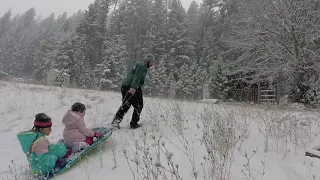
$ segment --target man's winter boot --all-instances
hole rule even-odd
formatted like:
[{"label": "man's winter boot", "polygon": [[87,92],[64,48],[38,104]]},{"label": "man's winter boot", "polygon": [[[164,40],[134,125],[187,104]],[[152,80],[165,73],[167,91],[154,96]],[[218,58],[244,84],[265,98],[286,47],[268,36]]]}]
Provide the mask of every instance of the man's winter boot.
[{"label": "man's winter boot", "polygon": [[113,120],[112,124],[111,122],[112,127],[114,130],[119,129],[120,129],[120,125],[118,124],[120,124],[120,120],[118,119],[114,119],[116,120]]},{"label": "man's winter boot", "polygon": [[134,129],[138,128],[142,126],[141,124],[130,124],[130,128]]}]

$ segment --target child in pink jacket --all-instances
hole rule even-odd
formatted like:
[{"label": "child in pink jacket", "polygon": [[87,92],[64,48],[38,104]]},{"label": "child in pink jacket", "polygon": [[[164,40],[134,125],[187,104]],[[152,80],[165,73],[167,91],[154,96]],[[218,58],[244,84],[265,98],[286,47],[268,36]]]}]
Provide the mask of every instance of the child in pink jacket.
[{"label": "child in pink jacket", "polygon": [[[89,145],[93,144],[93,137],[102,137],[103,135],[97,132],[92,131],[92,130],[87,128],[84,122],[84,118],[83,118],[85,114],[86,108],[84,104],[77,102],[72,105],[71,110],[68,110],[64,117],[63,116],[62,122],[65,126],[64,132],[63,133],[63,137],[66,145],[73,149],[73,153],[75,151],[74,148],[77,144],[82,144],[78,142],[84,142]],[[80,150],[80,148],[77,149]]]}]

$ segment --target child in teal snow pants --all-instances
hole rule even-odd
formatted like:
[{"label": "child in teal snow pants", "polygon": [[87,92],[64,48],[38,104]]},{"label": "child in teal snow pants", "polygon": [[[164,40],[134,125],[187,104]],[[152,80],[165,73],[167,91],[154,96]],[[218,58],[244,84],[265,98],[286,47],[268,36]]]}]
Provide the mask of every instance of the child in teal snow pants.
[{"label": "child in teal snow pants", "polygon": [[60,168],[66,164],[65,159],[71,155],[71,150],[67,150],[67,148],[64,143],[51,144],[45,136],[49,136],[52,130],[51,128],[52,124],[51,118],[44,113],[40,113],[35,116],[34,126],[31,130],[22,132],[20,132],[17,136],[20,142],[23,151],[26,155],[31,168],[34,173],[40,176],[42,176],[50,173],[54,173],[54,168]]}]

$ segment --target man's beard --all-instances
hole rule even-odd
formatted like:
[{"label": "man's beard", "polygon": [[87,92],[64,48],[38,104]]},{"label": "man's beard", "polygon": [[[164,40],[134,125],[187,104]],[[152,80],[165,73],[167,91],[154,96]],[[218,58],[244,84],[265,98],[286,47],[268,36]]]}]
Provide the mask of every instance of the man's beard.
[{"label": "man's beard", "polygon": [[147,68],[150,68],[150,61],[148,61],[146,62]]}]

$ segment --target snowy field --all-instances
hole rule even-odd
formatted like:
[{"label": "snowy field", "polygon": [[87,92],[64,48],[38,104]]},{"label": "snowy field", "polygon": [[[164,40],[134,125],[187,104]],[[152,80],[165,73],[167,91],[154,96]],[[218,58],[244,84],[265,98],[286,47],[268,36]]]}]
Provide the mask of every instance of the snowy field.
[{"label": "snowy field", "polygon": [[[319,113],[315,111],[253,108],[253,106],[238,106],[229,105],[165,100],[150,98],[145,98],[144,108],[140,122],[144,124],[144,128],[129,130],[128,126],[132,111],[131,108],[121,124],[123,129],[116,131],[104,146],[100,149],[91,153],[87,158],[62,175],[56,177],[55,179],[75,179],[79,180],[106,179],[114,180],[167,179],[194,180],[198,179],[233,180],[309,180],[320,179],[320,159],[304,157],[305,150],[315,141],[319,132]],[[0,81],[0,123],[0,153],[1,157],[0,170],[0,179],[9,180],[26,180],[31,179],[26,158],[21,149],[16,136],[18,132],[31,129],[35,114],[42,112],[47,113],[53,120],[53,132],[48,138],[52,144],[62,137],[63,126],[61,119],[74,102],[78,101],[86,104],[87,108],[85,119],[87,126],[94,127],[107,125],[113,117],[120,104],[120,94],[116,93],[31,85]]]}]

